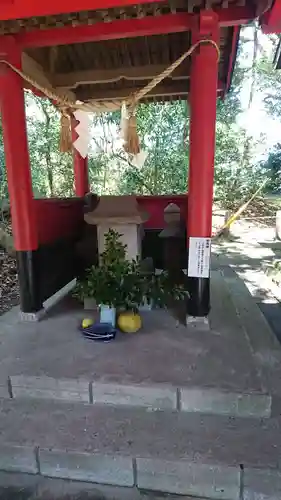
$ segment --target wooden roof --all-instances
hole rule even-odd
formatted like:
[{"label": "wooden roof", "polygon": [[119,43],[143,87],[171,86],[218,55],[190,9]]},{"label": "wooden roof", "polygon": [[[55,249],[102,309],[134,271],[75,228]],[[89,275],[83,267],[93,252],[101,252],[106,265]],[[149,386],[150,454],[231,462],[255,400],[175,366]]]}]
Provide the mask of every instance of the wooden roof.
[{"label": "wooden roof", "polygon": [[[78,99],[82,100],[93,99],[100,100],[104,99],[125,98],[136,90],[145,86],[149,80],[160,73],[190,47],[191,41],[191,36],[190,32],[139,38],[78,44],[58,47],[52,61],[52,52],[49,48],[29,50],[29,55],[38,62],[50,75],[50,79],[55,87],[63,87],[72,90]],[[189,89],[190,59],[187,59],[173,74],[153,90],[149,98],[155,97],[158,101],[165,97],[176,99],[187,96]],[[233,33],[233,28],[222,28],[220,46],[221,54],[219,69],[219,80],[222,90],[226,84],[229,58],[232,45]]]},{"label": "wooden roof", "polygon": [[[184,53],[191,46],[191,32],[186,32],[130,38],[63,45],[52,47],[27,48],[24,63],[24,70],[38,76],[41,71],[44,78],[57,88],[71,91],[72,95],[81,100],[97,99],[101,100],[126,98],[137,89],[141,88]],[[138,19],[172,13],[195,13],[205,6],[226,9],[247,4],[254,5],[254,0],[173,0],[169,3],[156,3],[132,6],[120,9],[79,12],[54,16],[6,21],[0,21],[0,34],[23,34],[37,29],[44,30],[66,26],[91,25],[102,22],[110,22],[123,19]],[[190,60],[186,60],[173,74],[152,91],[145,100],[161,100],[186,98],[189,88]],[[220,49],[221,53],[218,78],[220,91],[225,92],[229,84],[238,41],[238,27],[225,26],[220,29]]]}]

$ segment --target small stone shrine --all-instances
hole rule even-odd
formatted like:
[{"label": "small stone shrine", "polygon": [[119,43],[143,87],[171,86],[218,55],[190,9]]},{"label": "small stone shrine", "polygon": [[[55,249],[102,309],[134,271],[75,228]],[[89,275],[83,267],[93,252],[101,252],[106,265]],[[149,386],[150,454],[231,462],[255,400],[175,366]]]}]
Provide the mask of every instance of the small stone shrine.
[{"label": "small stone shrine", "polygon": [[85,222],[97,226],[98,248],[99,255],[104,251],[105,236],[110,229],[112,229],[120,234],[122,243],[127,246],[127,258],[130,260],[141,256],[141,244],[143,233],[142,224],[147,220],[148,216],[140,211],[136,196],[101,196],[98,205],[93,211],[89,212],[84,215]]}]

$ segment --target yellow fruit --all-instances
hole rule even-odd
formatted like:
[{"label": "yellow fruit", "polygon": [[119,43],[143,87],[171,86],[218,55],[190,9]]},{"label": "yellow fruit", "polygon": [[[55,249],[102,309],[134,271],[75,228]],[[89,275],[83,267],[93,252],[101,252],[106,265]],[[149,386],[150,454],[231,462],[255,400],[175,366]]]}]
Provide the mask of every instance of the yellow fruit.
[{"label": "yellow fruit", "polygon": [[131,312],[124,312],[119,315],[118,320],[118,325],[121,331],[125,333],[135,333],[141,329],[142,323],[141,318],[139,314],[135,314]]},{"label": "yellow fruit", "polygon": [[91,319],[85,318],[87,319],[83,319],[82,323],[82,327],[85,328],[87,328],[91,326],[92,324],[93,326],[94,321]]}]

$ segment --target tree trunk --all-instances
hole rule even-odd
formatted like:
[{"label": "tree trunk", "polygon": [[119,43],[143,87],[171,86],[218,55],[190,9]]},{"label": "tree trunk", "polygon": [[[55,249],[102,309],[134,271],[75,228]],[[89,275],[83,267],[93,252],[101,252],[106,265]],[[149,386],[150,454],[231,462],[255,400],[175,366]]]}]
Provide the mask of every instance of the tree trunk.
[{"label": "tree trunk", "polygon": [[47,140],[45,155],[46,164],[47,172],[47,176],[49,188],[50,197],[54,196],[53,170],[52,168],[51,157],[51,144],[49,139],[50,125],[51,119],[46,108],[45,107],[43,102],[41,102],[41,108],[46,120],[45,125],[45,129]]},{"label": "tree trunk", "polygon": [[[253,48],[252,71],[252,78],[250,90],[248,103],[247,110],[250,110],[252,106],[256,88],[256,70],[258,50],[258,29],[256,24],[254,28],[253,41]],[[243,168],[249,166],[249,161],[251,142],[252,139],[250,137],[246,137],[244,143],[242,155],[241,166]]]}]

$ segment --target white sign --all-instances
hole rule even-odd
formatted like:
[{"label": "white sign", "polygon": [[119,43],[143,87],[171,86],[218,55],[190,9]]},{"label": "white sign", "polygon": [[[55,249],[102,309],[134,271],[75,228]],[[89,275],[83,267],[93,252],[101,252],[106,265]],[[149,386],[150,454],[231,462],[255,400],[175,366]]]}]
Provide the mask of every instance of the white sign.
[{"label": "white sign", "polygon": [[188,277],[208,278],[210,271],[211,242],[211,238],[195,237],[189,237],[189,248],[188,271]]}]

